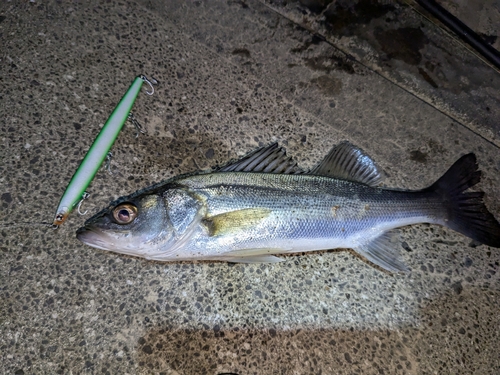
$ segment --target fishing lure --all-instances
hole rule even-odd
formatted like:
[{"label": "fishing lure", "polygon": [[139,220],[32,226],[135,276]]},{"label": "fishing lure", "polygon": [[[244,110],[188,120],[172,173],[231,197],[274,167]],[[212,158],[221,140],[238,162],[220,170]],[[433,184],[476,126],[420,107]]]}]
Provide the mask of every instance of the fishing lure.
[{"label": "fishing lure", "polygon": [[[158,82],[152,79],[153,83],[150,81],[143,75],[135,78],[133,82],[112,113],[97,136],[80,165],[74,174],[63,195],[58,205],[52,226],[56,228],[65,221],[73,209],[77,206],[79,211],[82,201],[88,197],[88,193],[85,191],[90,184],[107,155],[125,122],[129,117],[131,109],[135,101],[144,82],[148,83],[151,87],[151,91],[145,91],[149,95],[153,95],[154,91],[153,84]],[[142,132],[141,128],[138,129]]]}]

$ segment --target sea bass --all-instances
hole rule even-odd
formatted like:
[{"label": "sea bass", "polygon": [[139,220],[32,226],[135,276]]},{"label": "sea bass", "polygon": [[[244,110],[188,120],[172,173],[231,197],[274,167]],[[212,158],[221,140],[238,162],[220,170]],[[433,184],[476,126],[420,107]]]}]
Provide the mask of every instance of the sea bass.
[{"label": "sea bass", "polygon": [[274,255],[339,248],[351,248],[368,260],[388,271],[395,272],[408,270],[394,244],[394,228],[420,223],[441,224],[489,246],[500,247],[500,224],[483,204],[483,192],[465,192],[480,181],[480,172],[473,153],[462,157],[434,184],[422,190],[409,191],[377,187],[381,179],[381,173],[373,160],[360,149],[347,142],[343,142],[332,149],[320,164],[308,172],[303,170],[276,144],[261,148],[237,161],[212,171],[176,177],[119,199],[87,221],[77,232],[77,238],[86,244],[101,249],[161,261],[214,260],[233,262],[276,262],[282,260]]}]

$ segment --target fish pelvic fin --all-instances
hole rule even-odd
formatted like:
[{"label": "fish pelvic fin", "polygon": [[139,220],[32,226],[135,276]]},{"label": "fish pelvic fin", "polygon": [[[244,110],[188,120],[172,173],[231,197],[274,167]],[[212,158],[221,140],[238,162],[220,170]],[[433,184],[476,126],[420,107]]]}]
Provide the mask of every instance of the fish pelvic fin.
[{"label": "fish pelvic fin", "polygon": [[399,242],[399,235],[394,231],[383,233],[383,234],[371,241],[360,246],[354,248],[355,251],[371,262],[390,272],[408,272],[409,270],[402,260],[400,254],[397,250],[396,247]]},{"label": "fish pelvic fin", "polygon": [[478,165],[474,154],[470,153],[457,160],[441,178],[424,191],[430,191],[436,193],[444,204],[446,212],[445,217],[442,224],[454,230],[486,245],[498,248],[500,247],[500,224],[488,210],[483,202],[484,192],[464,192],[469,188],[475,185],[480,181],[481,173],[478,169]]}]

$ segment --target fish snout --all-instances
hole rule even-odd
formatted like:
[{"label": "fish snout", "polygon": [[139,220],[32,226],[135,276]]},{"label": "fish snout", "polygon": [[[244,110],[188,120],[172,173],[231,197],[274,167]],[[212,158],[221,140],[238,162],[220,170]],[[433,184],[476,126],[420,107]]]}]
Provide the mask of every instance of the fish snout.
[{"label": "fish snout", "polygon": [[103,234],[94,231],[86,227],[82,227],[77,230],[76,235],[77,239],[87,245],[104,250],[110,250],[110,244],[103,239]]}]

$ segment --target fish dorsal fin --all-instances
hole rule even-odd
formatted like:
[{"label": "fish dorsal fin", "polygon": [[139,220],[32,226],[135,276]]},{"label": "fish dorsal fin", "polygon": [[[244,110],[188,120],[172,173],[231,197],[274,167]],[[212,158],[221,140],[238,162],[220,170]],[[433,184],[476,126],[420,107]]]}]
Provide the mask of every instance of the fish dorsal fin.
[{"label": "fish dorsal fin", "polygon": [[310,171],[309,174],[325,176],[363,183],[370,186],[376,186],[381,182],[382,176],[378,168],[372,159],[360,149],[346,141],[339,144],[332,149],[320,163],[320,164]]},{"label": "fish dorsal fin", "polygon": [[296,162],[290,157],[286,155],[286,151],[283,147],[279,147],[277,143],[272,144],[258,149],[246,155],[240,159],[234,162],[232,162],[218,169],[217,172],[255,172],[281,174],[296,174],[305,173],[302,169],[298,167]]}]

